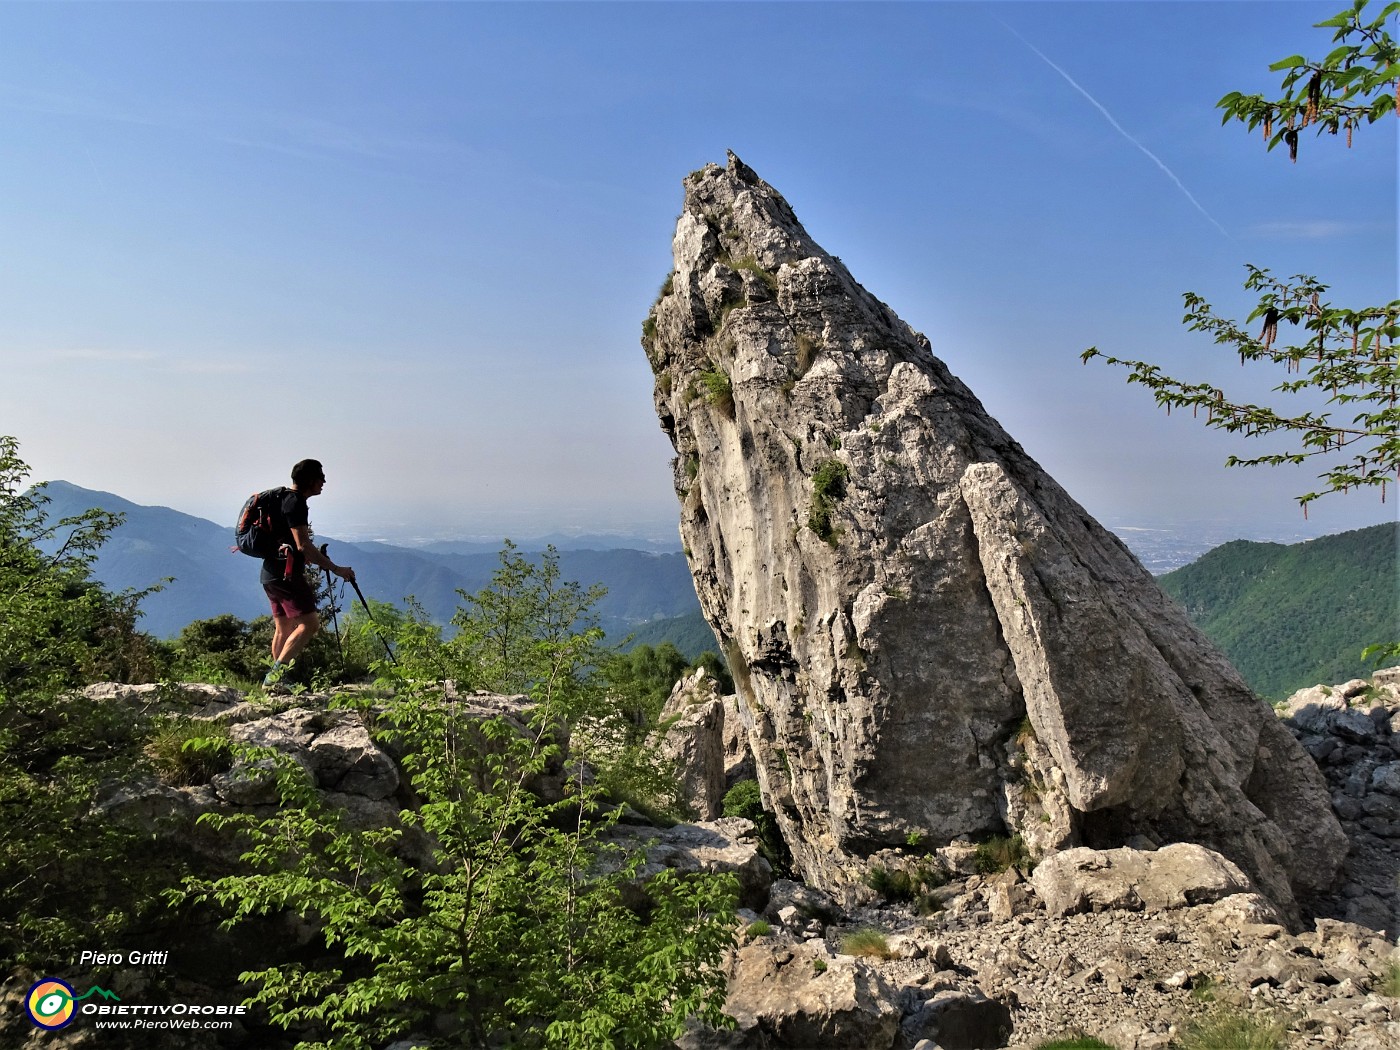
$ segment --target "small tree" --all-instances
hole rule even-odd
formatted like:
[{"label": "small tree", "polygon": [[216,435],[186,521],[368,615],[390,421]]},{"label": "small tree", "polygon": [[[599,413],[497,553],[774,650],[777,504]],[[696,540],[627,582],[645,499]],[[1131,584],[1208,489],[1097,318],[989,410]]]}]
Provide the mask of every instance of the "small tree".
[{"label": "small tree", "polygon": [[32,700],[46,701],[57,692],[80,682],[82,665],[91,658],[88,640],[102,625],[102,614],[109,598],[89,577],[99,549],[122,518],[97,509],[51,523],[43,507],[49,502],[42,485],[23,487],[30,468],[19,458],[17,439],[0,435],[0,711],[28,710]]},{"label": "small tree", "polygon": [[29,471],[12,436],[0,436],[0,958],[39,967],[70,964],[76,948],[110,941],[150,916],[156,890],[174,880],[168,854],[154,867],[142,836],[91,814],[99,783],[128,775],[142,761],[138,751],[146,720],[112,704],[88,700],[75,691],[96,676],[134,677],[157,650],[152,640],[134,630],[140,591],[112,595],[91,578],[91,567],[103,542],[120,523],[120,517],[97,509],[51,522],[43,486],[24,487]]},{"label": "small tree", "polygon": [[604,661],[602,667],[616,702],[623,712],[631,728],[629,740],[635,743],[656,727],[661,712],[675,685],[688,671],[690,664],[684,655],[670,642],[663,642],[656,646],[641,644],[625,653],[610,654]]},{"label": "small tree", "polygon": [[[396,693],[388,708],[361,707],[362,714],[400,755],[414,804],[400,814],[402,828],[355,829],[344,813],[324,803],[295,763],[283,762],[278,773],[283,802],[276,815],[205,817],[244,834],[253,873],[190,881],[179,899],[216,900],[238,920],[288,909],[319,928],[328,952],[321,961],[244,974],[274,1022],[292,1028],[316,1027],[325,1039],[303,1047],[357,1048],[377,1046],[422,1029],[447,1025],[457,1045],[570,1048],[652,1048],[680,1034],[689,1014],[720,1023],[725,982],[720,953],[731,942],[736,886],[732,877],[659,874],[647,882],[644,905],[635,900],[639,856],[606,845],[603,833],[617,819],[582,760],[564,745],[580,719],[606,717],[595,671],[601,634],[590,620],[595,593],[561,581],[552,551],[537,566],[507,546],[491,586],[467,599],[454,621],[460,632],[449,642],[411,607],[398,632],[397,665],[379,664]],[[438,683],[448,676],[460,685],[524,695],[519,716],[482,719]]]},{"label": "small tree", "polygon": [[[1188,329],[1207,333],[1246,362],[1259,361],[1283,367],[1288,377],[1274,390],[1286,394],[1312,392],[1355,415],[1336,419],[1333,411],[1290,412],[1232,399],[1212,384],[1187,382],[1167,375],[1150,362],[1106,356],[1093,346],[1081,355],[1085,362],[1095,357],[1129,369],[1128,382],[1147,386],[1166,411],[1188,408],[1209,427],[1250,436],[1289,434],[1297,441],[1292,451],[1228,458],[1229,466],[1296,464],[1344,453],[1320,474],[1321,488],[1296,497],[1306,513],[1308,504],[1326,494],[1376,486],[1384,502],[1387,487],[1400,470],[1400,376],[1395,349],[1400,337],[1400,299],[1379,306],[1345,307],[1326,300],[1327,285],[1304,273],[1282,281],[1265,269],[1250,265],[1245,288],[1260,297],[1244,324],[1219,316],[1200,294],[1184,293]],[[1252,130],[1262,125],[1268,150],[1284,142],[1296,161],[1300,132],[1311,126],[1319,135],[1345,132],[1349,146],[1353,130],[1395,111],[1400,89],[1400,50],[1386,28],[1400,10],[1400,3],[1389,3],[1373,21],[1366,18],[1367,0],[1356,0],[1352,7],[1316,25],[1335,29],[1333,50],[1318,62],[1296,54],[1271,65],[1272,71],[1286,71],[1279,99],[1232,92],[1218,102],[1226,122],[1237,119]],[[1306,337],[1286,346],[1279,341],[1280,322],[1303,328]],[[1260,326],[1256,336],[1245,329],[1256,321]]]}]

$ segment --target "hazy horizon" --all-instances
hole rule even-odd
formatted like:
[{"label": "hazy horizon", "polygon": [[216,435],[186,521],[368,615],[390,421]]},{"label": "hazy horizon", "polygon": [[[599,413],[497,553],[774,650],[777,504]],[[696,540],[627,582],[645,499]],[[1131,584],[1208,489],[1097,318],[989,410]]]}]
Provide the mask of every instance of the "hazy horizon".
[{"label": "hazy horizon", "polygon": [[[323,497],[311,504],[313,523],[319,534],[354,543],[383,543],[413,548],[434,543],[467,542],[493,545],[507,539],[516,542],[530,542],[552,537],[642,540],[655,550],[681,551],[682,545],[677,520],[621,521],[605,525],[573,522],[561,516],[503,522],[497,528],[446,525],[438,529],[424,529],[420,523],[405,522],[396,527],[366,526],[342,520],[334,530],[316,525],[317,509]],[[1201,551],[1238,538],[1266,542],[1291,543],[1390,522],[1392,516],[1361,524],[1334,528],[1315,514],[1305,520],[1300,513],[1294,520],[1244,522],[1218,518],[1162,519],[1104,519],[1099,522],[1122,539],[1137,552],[1175,541]],[[164,503],[144,503],[107,488],[77,487],[86,491],[109,494],[123,501],[146,507],[162,507],[218,524],[231,524],[232,514],[205,514]],[[71,485],[77,484],[65,479],[32,479]],[[1157,534],[1149,538],[1139,534]]]}]

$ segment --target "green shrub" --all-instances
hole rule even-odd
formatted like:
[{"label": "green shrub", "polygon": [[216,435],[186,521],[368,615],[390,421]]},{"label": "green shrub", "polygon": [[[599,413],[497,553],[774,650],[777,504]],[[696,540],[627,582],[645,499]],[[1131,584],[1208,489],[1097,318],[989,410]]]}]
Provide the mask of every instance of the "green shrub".
[{"label": "green shrub", "polygon": [[888,868],[882,865],[872,865],[866,876],[866,884],[884,899],[896,903],[912,903],[919,914],[929,914],[940,909],[940,904],[930,892],[948,883],[947,873],[937,864],[922,863],[912,868]]},{"label": "green shrub", "polygon": [[1035,1050],[1116,1050],[1112,1045],[1092,1036],[1082,1035],[1070,1035],[1056,1038],[1044,1043],[1037,1044]]},{"label": "green shrub", "polygon": [[[378,737],[394,741],[415,806],[401,813],[402,828],[359,829],[321,796],[293,760],[238,745],[240,756],[274,761],[282,803],[273,814],[205,814],[206,824],[237,831],[248,845],[240,874],[189,880],[172,901],[212,902],[227,911],[229,924],[289,912],[320,933],[324,953],[298,963],[270,959],[268,969],[242,976],[275,1023],[335,1048],[385,1045],[451,1015],[464,1045],[485,1045],[498,1033],[509,1033],[513,1046],[652,1048],[680,1035],[688,1017],[723,1025],[724,952],[733,942],[737,881],[731,876],[662,871],[645,880],[645,906],[634,901],[643,853],[609,844],[605,834],[622,812],[583,771],[609,759],[628,731],[599,674],[601,636],[591,610],[601,592],[560,581],[553,551],[535,565],[508,544],[490,587],[464,598],[450,642],[412,611],[395,639],[399,665],[379,665],[396,698],[386,710],[362,709]],[[480,721],[435,684],[447,677],[460,687],[529,697],[523,724],[501,717]],[[405,833],[432,844],[426,863],[405,858],[397,844]],[[563,798],[530,790],[543,774],[567,779]]]},{"label": "green shrub", "polygon": [[735,412],[732,383],[728,374],[719,368],[699,373],[699,380],[705,390],[706,400],[728,418],[734,418]]},{"label": "green shrub", "polygon": [[56,521],[49,519],[43,486],[26,487],[27,469],[14,438],[0,435],[0,958],[41,971],[69,967],[83,948],[120,941],[128,932],[160,919],[159,892],[176,878],[181,866],[169,855],[153,859],[148,837],[92,815],[100,785],[128,781],[141,762],[140,747],[151,725],[139,711],[71,693],[94,679],[140,680],[159,648],[133,628],[139,593],[111,594],[90,577],[99,550],[122,519],[98,509]]},{"label": "green shrub", "polygon": [[821,348],[821,344],[813,337],[805,333],[799,333],[796,338],[796,360],[798,376],[805,376],[812,366]]},{"label": "green shrub", "polygon": [[774,817],[763,805],[760,786],[755,779],[739,780],[731,787],[722,800],[723,815],[742,817],[753,821],[757,829],[760,852],[769,862],[778,877],[784,877],[792,871],[792,857]]},{"label": "green shrub", "polygon": [[1387,967],[1383,978],[1377,989],[1378,994],[1394,998],[1400,998],[1400,963],[1392,963]]},{"label": "green shrub", "polygon": [[1271,1017],[1246,1013],[1236,1008],[1221,1005],[1213,1008],[1205,1015],[1188,1023],[1173,1046],[1181,1050],[1280,1050],[1285,1044],[1287,1028],[1283,1022]]},{"label": "green shrub", "polygon": [[736,782],[726,793],[722,801],[723,816],[742,817],[753,819],[754,815],[763,812],[760,784],[756,780],[748,779]]},{"label": "green shrub", "polygon": [[758,920],[749,924],[746,929],[746,936],[751,940],[771,935],[773,931],[771,925],[767,922],[763,920]]},{"label": "green shrub", "polygon": [[1022,867],[1029,864],[1030,858],[1021,835],[1008,836],[994,836],[977,845],[974,860],[976,870],[981,874],[993,874],[1003,872],[1015,867]]},{"label": "green shrub", "polygon": [[889,959],[893,957],[886,935],[882,931],[872,928],[863,928],[844,934],[840,939],[840,946],[843,954],[884,959]]},{"label": "green shrub", "polygon": [[[229,613],[188,623],[173,644],[174,658],[171,676],[181,680],[216,683],[249,690],[260,684],[269,664],[273,624],[270,616],[264,615],[247,622]],[[283,670],[281,683],[304,686],[363,680],[383,653],[378,637],[364,631],[365,614],[357,604],[341,616],[338,602],[334,619],[330,614],[332,595],[326,590],[323,575],[314,577],[324,628],[312,640],[293,665]],[[376,620],[396,622],[403,614],[390,604],[370,599]]]},{"label": "green shrub", "polygon": [[206,784],[216,775],[229,769],[232,763],[227,725],[179,716],[163,720],[143,749],[162,781],[173,786],[188,786]]},{"label": "green shrub", "polygon": [[829,459],[820,463],[813,476],[813,492],[809,511],[808,526],[820,539],[835,547],[841,531],[834,525],[833,514],[836,504],[845,497],[847,483],[849,479],[849,468],[839,460]]}]

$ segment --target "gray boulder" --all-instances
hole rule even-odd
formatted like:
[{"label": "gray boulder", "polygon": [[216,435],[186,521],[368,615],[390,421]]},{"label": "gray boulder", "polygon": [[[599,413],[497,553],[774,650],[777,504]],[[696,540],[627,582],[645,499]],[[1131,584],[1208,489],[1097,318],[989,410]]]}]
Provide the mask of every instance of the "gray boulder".
[{"label": "gray boulder", "polygon": [[638,874],[638,886],[644,894],[645,881],[664,869],[682,872],[732,873],[739,881],[739,907],[762,913],[767,904],[772,880],[772,868],[759,850],[756,831],[752,821],[742,818],[723,818],[715,821],[676,825],[666,829],[617,824],[600,834],[600,842],[618,847],[627,854],[642,849],[645,860]]},{"label": "gray boulder", "polygon": [[829,955],[820,940],[796,945],[763,939],[737,950],[724,1011],[737,1021],[736,1038],[726,1044],[737,1047],[823,1048],[828,1050],[861,1050],[892,1045],[899,1027],[900,1015],[893,986],[874,968],[854,957]]},{"label": "gray boulder", "polygon": [[[233,727],[230,732],[231,739],[258,747],[269,748],[292,756],[308,770],[318,786],[326,790],[357,794],[372,799],[386,799],[399,787],[398,769],[392,758],[376,744],[358,718],[348,712],[294,709]],[[224,790],[257,791],[253,784],[266,783],[268,775],[257,776],[239,765],[220,781]]]},{"label": "gray boulder", "polygon": [[1154,912],[1214,902],[1253,889],[1246,875],[1225,857],[1198,845],[1178,843],[1151,852],[1124,848],[1100,851],[1079,847],[1055,854],[1038,865],[1031,876],[1032,885],[1052,916],[1085,911],[1121,910]]},{"label": "gray boulder", "polygon": [[956,991],[942,991],[936,993],[902,1023],[903,1034],[908,1041],[929,1039],[941,1050],[992,1050],[1006,1046],[1014,1028],[1011,1012],[1005,1004],[979,993],[970,994]]}]

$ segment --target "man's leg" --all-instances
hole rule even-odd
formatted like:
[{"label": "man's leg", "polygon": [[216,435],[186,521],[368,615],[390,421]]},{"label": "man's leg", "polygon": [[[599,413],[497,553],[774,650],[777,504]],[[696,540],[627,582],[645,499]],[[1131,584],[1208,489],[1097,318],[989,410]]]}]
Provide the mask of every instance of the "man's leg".
[{"label": "man's leg", "polygon": [[280,654],[286,643],[287,632],[286,628],[287,618],[281,615],[273,615],[273,622],[274,631],[271,645],[271,654],[275,663],[280,661]]},{"label": "man's leg", "polygon": [[285,665],[295,659],[320,629],[319,616],[315,611],[303,616],[275,621],[277,627],[281,627],[283,631],[282,641],[280,650],[274,648],[274,659]]}]

